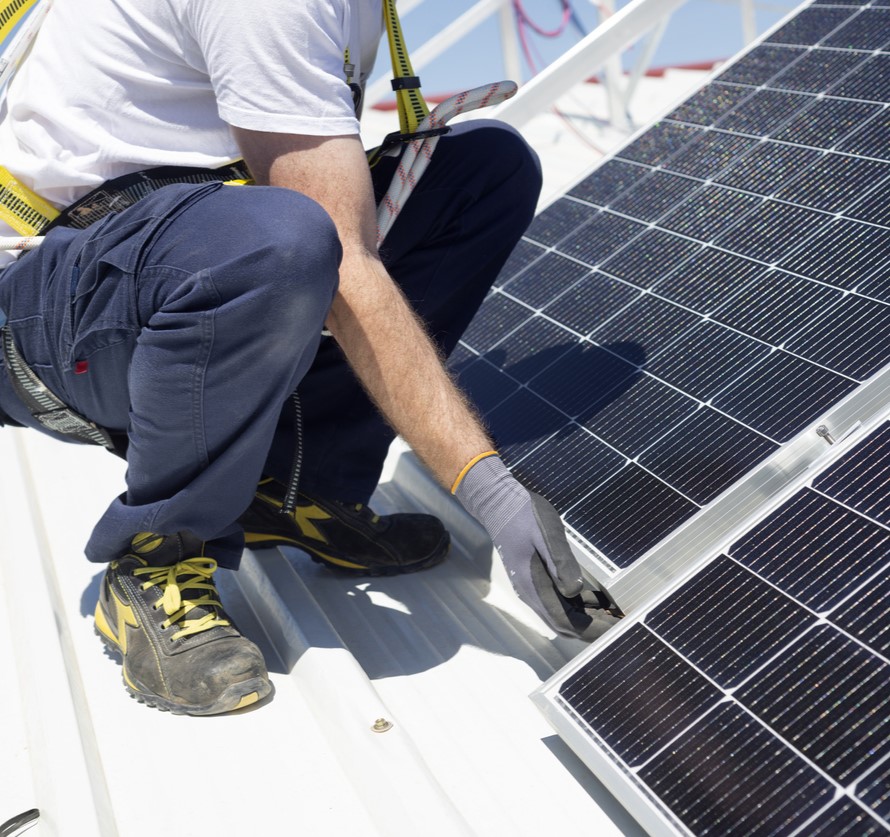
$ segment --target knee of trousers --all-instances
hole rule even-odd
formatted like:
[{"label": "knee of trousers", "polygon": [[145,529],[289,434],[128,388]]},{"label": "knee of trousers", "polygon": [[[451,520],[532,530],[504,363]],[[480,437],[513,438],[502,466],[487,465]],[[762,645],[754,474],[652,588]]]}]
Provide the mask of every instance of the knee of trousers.
[{"label": "knee of trousers", "polygon": [[291,324],[295,315],[306,322],[323,321],[336,290],[342,250],[334,223],[325,210],[313,200],[293,190],[274,187],[226,187],[218,192],[220,206],[206,206],[207,214],[203,221],[210,226],[223,219],[229,238],[216,253],[217,268],[213,270],[217,283],[225,280],[220,277],[231,275],[233,293],[252,295],[262,311],[266,327],[273,326],[276,320]]},{"label": "knee of trousers", "polygon": [[465,160],[473,158],[484,164],[486,172],[491,182],[502,181],[509,182],[511,188],[519,194],[527,194],[536,201],[541,188],[542,180],[541,164],[538,155],[518,131],[506,123],[492,119],[476,119],[460,123],[452,128],[448,144],[453,144],[456,152]]}]

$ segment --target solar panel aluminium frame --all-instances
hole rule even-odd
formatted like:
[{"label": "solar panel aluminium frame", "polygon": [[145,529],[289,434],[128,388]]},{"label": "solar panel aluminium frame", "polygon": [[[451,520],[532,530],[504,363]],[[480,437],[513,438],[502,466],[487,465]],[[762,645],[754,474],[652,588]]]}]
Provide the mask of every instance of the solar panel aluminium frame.
[{"label": "solar panel aluminium frame", "polygon": [[[754,467],[627,567],[621,568],[567,523],[566,530],[575,552],[586,572],[600,584],[626,612],[633,612],[704,552],[709,551],[714,544],[746,524],[772,496],[800,474],[830,456],[832,444],[868,421],[890,401],[890,365],[876,373],[786,442],[772,455]],[[708,77],[686,100],[744,58],[811,4],[802,3],[779,21],[767,32]],[[578,183],[612,160],[651,128],[651,122],[631,136],[622,146],[590,168]],[[664,112],[663,117],[676,109],[678,103],[672,103]]]},{"label": "solar panel aluminium frame", "polygon": [[[733,543],[764,520],[872,433],[890,420],[890,403],[885,403],[884,409],[875,413],[870,421],[861,423],[844,439],[832,444],[828,456],[821,458],[818,468],[807,468],[762,504],[757,515],[744,527],[733,532],[716,544],[698,561],[686,567],[686,571],[673,577],[657,596],[651,597],[646,605],[597,640],[535,690],[530,697],[557,733],[648,833],[656,837],[694,837],[694,833],[646,785],[635,779],[629,767],[596,732],[584,725],[560,693],[562,686],[573,676],[633,630],[642,626],[647,616],[726,552]],[[669,647],[679,659],[686,660],[669,643]],[[603,676],[608,677],[610,672],[604,671]],[[724,689],[727,695],[734,690]]]}]

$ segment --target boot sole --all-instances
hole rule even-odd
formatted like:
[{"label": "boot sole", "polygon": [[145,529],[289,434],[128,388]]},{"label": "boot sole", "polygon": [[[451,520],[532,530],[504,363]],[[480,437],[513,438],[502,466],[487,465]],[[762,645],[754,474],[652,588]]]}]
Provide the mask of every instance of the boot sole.
[{"label": "boot sole", "polygon": [[201,716],[227,713],[256,703],[270,694],[272,690],[272,683],[265,677],[256,677],[233,684],[226,688],[218,698],[209,704],[194,705],[174,702],[148,691],[140,689],[129,677],[126,668],[126,662],[118,644],[95,626],[95,632],[110,653],[121,662],[123,683],[129,694],[139,702],[162,711],[168,711],[172,714],[182,714]]},{"label": "boot sole", "polygon": [[377,577],[411,573],[433,567],[443,562],[447,556],[450,548],[450,541],[446,542],[443,548],[438,549],[422,560],[403,565],[364,565],[321,552],[298,541],[280,536],[266,537],[258,533],[245,533],[245,546],[251,549],[265,549],[285,546],[296,548],[304,552],[315,562],[325,566],[338,573],[345,575]]}]

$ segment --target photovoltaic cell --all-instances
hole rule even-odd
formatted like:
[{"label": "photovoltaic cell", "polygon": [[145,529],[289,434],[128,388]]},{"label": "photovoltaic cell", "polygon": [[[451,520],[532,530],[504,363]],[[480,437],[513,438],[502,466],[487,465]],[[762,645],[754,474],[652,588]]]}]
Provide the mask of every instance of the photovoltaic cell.
[{"label": "photovoltaic cell", "polygon": [[[587,666],[565,681],[560,690],[563,699],[631,766],[639,765],[670,741],[696,718],[717,704],[721,697],[720,692],[702,676],[690,671],[672,651],[642,626],[634,626],[593,665]],[[629,683],[638,684],[638,688],[631,690],[625,687]]]},{"label": "photovoltaic cell", "polygon": [[458,381],[462,389],[482,411],[489,411],[518,389],[518,384],[483,359],[475,359],[472,355],[468,362],[463,364],[456,362],[452,365],[458,377]]},{"label": "photovoltaic cell", "polygon": [[650,375],[644,374],[625,381],[598,403],[595,410],[587,410],[579,417],[587,428],[628,458],[633,458],[666,433],[671,431],[697,408],[695,400],[660,382]]},{"label": "photovoltaic cell", "polygon": [[699,127],[666,121],[657,124],[643,135],[632,142],[621,151],[620,158],[655,167],[661,164],[687,143],[703,132]]},{"label": "photovoltaic cell", "polygon": [[638,775],[695,834],[753,836],[790,833],[803,824],[831,800],[835,788],[818,771],[789,749],[777,751],[774,736],[736,704],[723,704],[699,720],[667,749],[662,751],[641,769]]},{"label": "photovoltaic cell", "polygon": [[665,265],[663,271],[665,278],[655,284],[653,290],[659,296],[703,314],[709,314],[722,304],[728,297],[746,288],[756,276],[765,270],[762,264],[716,248],[708,247],[696,247],[697,252],[686,261],[675,266],[671,264]]},{"label": "photovoltaic cell", "polygon": [[705,87],[669,114],[667,118],[696,125],[711,126],[724,113],[737,105],[751,94],[751,90],[741,86],[716,82]]},{"label": "photovoltaic cell", "polygon": [[799,177],[777,192],[778,198],[829,212],[840,212],[861,196],[890,175],[890,164],[841,154],[828,154],[812,165],[808,170],[805,177]]},{"label": "photovoltaic cell", "polygon": [[641,377],[639,366],[602,347],[580,341],[565,355],[560,359],[559,368],[553,372],[546,370],[530,380],[529,387],[568,416],[583,420],[610,406],[621,390],[625,390]]},{"label": "photovoltaic cell", "polygon": [[786,652],[769,663],[736,692],[735,697],[785,740],[794,741],[801,751],[842,786],[866,772],[890,752],[890,715],[886,711],[890,685],[890,665],[829,626],[817,626],[794,643]]},{"label": "photovoltaic cell", "polygon": [[494,294],[486,298],[464,335],[463,340],[477,351],[484,352],[532,316],[533,312],[526,307],[501,294]]},{"label": "photovoltaic cell", "polygon": [[823,149],[829,149],[837,146],[842,150],[854,153],[865,153],[855,146],[868,146],[876,151],[866,155],[886,158],[887,145],[877,148],[880,144],[880,122],[870,131],[863,132],[858,141],[851,137],[850,144],[841,141],[861,126],[869,118],[882,111],[882,105],[858,101],[838,99],[815,99],[773,134],[774,140]]},{"label": "photovoltaic cell", "polygon": [[770,141],[760,142],[750,153],[740,157],[730,167],[715,178],[720,184],[743,189],[765,195],[774,194],[784,183],[794,178],[814,163],[821,156],[817,150]]},{"label": "photovoltaic cell", "polygon": [[604,211],[578,230],[558,243],[557,251],[594,267],[606,259],[619,248],[623,246],[646,229],[644,224]]},{"label": "photovoltaic cell", "polygon": [[725,233],[716,239],[716,243],[722,247],[769,264],[773,263],[800,244],[801,240],[827,224],[831,216],[807,208],[768,199],[759,204],[746,215],[742,223],[737,223]]},{"label": "photovoltaic cell", "polygon": [[600,344],[610,343],[614,352],[641,366],[650,357],[654,355],[675,338],[693,327],[699,318],[691,311],[647,293],[630,308],[625,310],[620,318],[613,318],[592,332],[592,337]]},{"label": "photovoltaic cell", "polygon": [[771,350],[767,345],[709,320],[700,323],[668,346],[649,361],[646,367],[649,373],[702,401],[707,401],[717,393],[749,370]]},{"label": "photovoltaic cell", "polygon": [[701,184],[696,180],[675,176],[663,171],[658,171],[638,182],[634,187],[612,202],[612,208],[617,212],[628,214],[645,221],[654,221],[675,203],[699,188]]},{"label": "photovoltaic cell", "polygon": [[854,203],[852,207],[844,212],[848,216],[874,224],[885,226],[890,226],[890,184],[885,181],[864,197]]},{"label": "photovoltaic cell", "polygon": [[890,72],[890,55],[882,54],[877,54],[867,60],[828,91],[832,95],[847,98],[885,103],[890,101],[890,88],[887,84],[888,72]]},{"label": "photovoltaic cell", "polygon": [[808,52],[792,65],[786,69],[770,82],[770,86],[779,89],[802,92],[816,93],[823,90],[866,60],[864,55],[825,49],[815,49]]},{"label": "photovoltaic cell", "polygon": [[701,249],[701,245],[695,242],[659,229],[652,229],[646,231],[628,247],[623,248],[601,265],[603,271],[642,288],[648,288],[668,270]]},{"label": "photovoltaic cell", "polygon": [[813,322],[786,343],[788,350],[816,362],[824,364],[841,373],[857,380],[864,380],[890,362],[890,305],[854,295],[847,295],[826,311],[817,321]]},{"label": "photovoltaic cell", "polygon": [[607,206],[615,197],[620,195],[635,183],[649,174],[650,170],[646,167],[617,160],[611,160],[600,166],[595,175],[583,180],[569,191],[567,195],[586,201],[591,204],[601,206]]},{"label": "photovoltaic cell", "polygon": [[883,9],[866,9],[854,17],[824,41],[825,46],[859,50],[877,50],[886,47],[890,41],[890,11]]},{"label": "photovoltaic cell", "polygon": [[533,451],[512,468],[513,474],[526,484],[528,488],[541,494],[558,507],[562,507],[574,501],[579,494],[585,494],[617,472],[624,464],[625,458],[577,424],[572,423],[552,437],[543,455],[539,456]]},{"label": "photovoltaic cell", "polygon": [[806,52],[801,48],[766,45],[762,45],[754,49],[735,63],[721,75],[721,81],[756,86],[762,85],[768,80],[776,75]]},{"label": "photovoltaic cell", "polygon": [[666,169],[705,180],[714,176],[736,157],[755,146],[758,140],[717,130],[709,130],[693,140],[664,164]]},{"label": "photovoltaic cell", "polygon": [[859,790],[859,797],[863,802],[872,807],[874,811],[886,820],[890,820],[890,760],[880,768],[866,778]]},{"label": "photovoltaic cell", "polygon": [[536,216],[529,228],[528,235],[535,241],[547,246],[555,244],[566,236],[591,219],[597,214],[597,210],[589,204],[566,198],[562,198]]},{"label": "photovoltaic cell", "polygon": [[890,484],[890,425],[888,423],[815,479],[813,483],[813,488],[834,498],[854,510],[890,528],[890,493],[887,489]]},{"label": "photovoltaic cell", "polygon": [[535,316],[510,334],[509,338],[497,344],[484,355],[485,359],[502,370],[519,383],[524,383],[556,361],[577,343],[576,337],[558,325],[539,316]]},{"label": "photovoltaic cell", "polygon": [[[537,216],[462,340],[467,354],[452,362],[518,473],[545,496],[555,497],[573,534],[608,566],[627,568],[735,484],[886,366],[890,358],[890,200],[890,35],[888,2],[812,2],[590,174]],[[586,465],[571,481],[550,463],[564,461],[567,449],[582,462],[584,443],[604,455],[607,473]]]},{"label": "photovoltaic cell", "polygon": [[885,269],[890,259],[890,230],[840,218],[823,226],[801,246],[781,259],[780,265],[788,270],[846,290],[857,290],[880,270]]},{"label": "photovoltaic cell", "polygon": [[808,837],[875,837],[886,834],[886,830],[875,818],[871,816],[853,801],[848,799],[841,799],[808,825],[807,830]]},{"label": "photovoltaic cell", "polygon": [[543,307],[590,272],[590,269],[551,252],[534,264],[533,268],[520,273],[502,288],[505,292],[532,307],[538,309]]},{"label": "photovoltaic cell", "polygon": [[754,466],[779,449],[777,444],[737,422],[704,405],[639,456],[639,464],[661,478],[699,505],[707,504]]},{"label": "photovoltaic cell", "polygon": [[723,230],[735,224],[762,201],[759,197],[716,185],[711,185],[702,189],[665,216],[660,225],[677,233],[706,242],[711,241]]},{"label": "photovoltaic cell", "polygon": [[890,611],[887,604],[890,599],[890,578],[885,575],[883,578],[870,578],[843,607],[837,609],[829,618],[831,622],[879,654],[890,658]]},{"label": "photovoltaic cell", "polygon": [[[628,463],[618,473],[595,488],[576,504],[567,508],[564,520],[617,567],[628,567],[671,532],[693,516],[698,509],[695,504],[657,478],[633,463]],[[641,505],[640,498],[645,498],[645,505]]]},{"label": "photovoltaic cell", "polygon": [[640,290],[598,271],[588,272],[581,280],[559,296],[550,304],[543,309],[543,313],[583,335],[589,332],[592,324],[607,320],[640,296]]},{"label": "photovoltaic cell", "polygon": [[526,389],[520,389],[486,414],[487,423],[500,453],[509,466],[569,425],[569,420],[555,408]]},{"label": "photovoltaic cell", "polygon": [[[857,130],[853,131],[847,139],[840,143],[839,150],[882,159],[890,159],[890,112],[877,106],[872,106],[877,115]],[[865,105],[859,105],[864,109]]]},{"label": "photovoltaic cell", "polygon": [[814,319],[818,319],[843,296],[840,291],[780,270],[767,270],[758,276],[714,311],[712,315],[715,320],[772,345],[779,345]]},{"label": "photovoltaic cell", "polygon": [[556,676],[553,699],[618,767],[616,773],[695,835],[873,835],[890,833],[890,606],[890,529],[875,518],[890,513],[890,422],[884,421],[800,488],[762,520],[709,560],[662,600],[648,606],[571,665],[571,673]]},{"label": "photovoltaic cell", "polygon": [[786,442],[823,413],[826,404],[835,403],[856,387],[855,382],[783,351],[777,351],[770,354],[743,379],[735,382],[713,399],[713,406],[735,417],[752,428],[779,442]]},{"label": "photovoltaic cell", "polygon": [[[645,624],[723,689],[731,689],[737,687],[805,630],[816,623],[816,617],[791,599],[724,556],[720,556],[666,602],[654,608],[645,619]],[[698,605],[703,599],[708,602],[707,609]]]},{"label": "photovoltaic cell", "polygon": [[808,105],[812,101],[809,96],[792,92],[764,89],[756,92],[735,108],[731,110],[716,123],[716,127],[759,137],[768,136],[791,118],[795,113]]},{"label": "photovoltaic cell", "polygon": [[814,45],[819,42],[851,17],[852,11],[847,9],[837,8],[825,8],[811,7],[801,12],[766,39],[766,43],[780,43],[800,45]]}]

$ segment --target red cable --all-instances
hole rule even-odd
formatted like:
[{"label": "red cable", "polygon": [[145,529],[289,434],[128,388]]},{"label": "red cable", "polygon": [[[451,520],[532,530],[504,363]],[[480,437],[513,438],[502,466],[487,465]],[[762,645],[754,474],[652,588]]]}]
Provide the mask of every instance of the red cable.
[{"label": "red cable", "polygon": [[528,26],[537,34],[541,36],[550,38],[559,36],[564,33],[571,18],[572,10],[567,0],[561,0],[561,4],[563,11],[563,16],[560,24],[556,29],[550,30],[546,30],[537,24],[530,18],[523,5],[521,0],[513,0],[513,4],[514,10],[520,23]]}]

